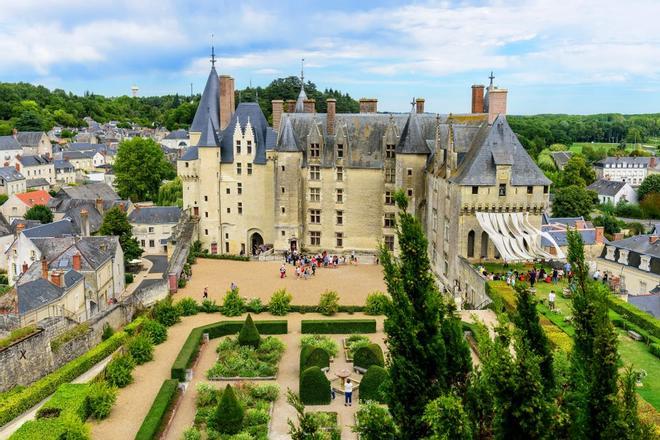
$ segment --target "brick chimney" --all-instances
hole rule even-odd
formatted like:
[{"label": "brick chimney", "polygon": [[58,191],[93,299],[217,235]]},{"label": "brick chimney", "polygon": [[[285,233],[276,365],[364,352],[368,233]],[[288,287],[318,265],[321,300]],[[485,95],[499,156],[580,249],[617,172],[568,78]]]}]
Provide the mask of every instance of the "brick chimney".
[{"label": "brick chimney", "polygon": [[615,241],[622,240],[624,238],[624,234],[622,232],[618,232],[613,234],[613,240],[611,241]]},{"label": "brick chimney", "polygon": [[12,131],[12,135],[14,138],[15,139],[17,138],[18,130],[15,128],[13,128]]},{"label": "brick chimney", "polygon": [[655,244],[657,242],[659,237],[656,235],[650,235],[649,238],[649,243],[651,244]]},{"label": "brick chimney", "polygon": [[578,231],[583,230],[586,228],[586,222],[583,220],[576,220],[575,223],[575,227]]},{"label": "brick chimney", "polygon": [[604,227],[600,226],[596,227],[595,228],[595,241],[597,244],[601,244],[603,243],[604,233]]},{"label": "brick chimney", "polygon": [[72,259],[73,263],[73,269],[77,271],[80,271],[81,269],[81,256],[79,253],[75,253],[77,254],[74,254]]},{"label": "brick chimney", "polygon": [[104,206],[103,199],[97,198],[95,201],[95,207],[98,212],[102,215],[104,214]]},{"label": "brick chimney", "polygon": [[425,101],[425,99],[423,98],[417,98],[416,101],[416,113],[419,114],[424,113]]},{"label": "brick chimney", "polygon": [[58,271],[53,271],[51,274],[51,283],[58,287],[62,287],[62,279],[63,281],[62,273]]},{"label": "brick chimney", "polygon": [[649,159],[649,166],[648,164],[649,169],[655,168],[657,163],[657,160],[655,156],[651,156]]},{"label": "brick chimney", "polygon": [[279,132],[280,123],[282,114],[284,109],[284,100],[272,100],[272,125],[275,132]]},{"label": "brick chimney", "polygon": [[48,278],[48,263],[45,257],[42,257],[41,262],[41,266],[42,278],[43,278],[47,280]]},{"label": "brick chimney", "polygon": [[23,230],[25,229],[25,224],[23,223],[18,223],[16,226],[16,236],[20,235]]},{"label": "brick chimney", "polygon": [[506,89],[500,89],[493,87],[488,91],[488,118],[489,124],[492,124],[499,114],[506,115],[507,99],[507,93],[508,93]]},{"label": "brick chimney", "polygon": [[286,100],[286,112],[289,113],[293,113],[295,112],[295,108],[296,100],[290,99],[288,100]]},{"label": "brick chimney", "polygon": [[90,235],[89,214],[87,210],[83,208],[80,212],[81,222],[81,234],[83,237],[87,237]]},{"label": "brick chimney", "polygon": [[16,171],[20,172],[20,163],[18,161],[15,163],[15,167]]},{"label": "brick chimney", "polygon": [[377,111],[377,106],[378,100],[374,98],[360,98],[359,103],[360,113],[376,113]]},{"label": "brick chimney", "polygon": [[23,263],[22,266],[22,273],[26,273],[29,267],[27,263]]},{"label": "brick chimney", "polygon": [[332,98],[328,98],[326,102],[327,104],[327,135],[335,135],[335,126],[336,104],[336,99]]},{"label": "brick chimney", "polygon": [[315,99],[307,99],[305,100],[304,101],[304,113],[315,113]]},{"label": "brick chimney", "polygon": [[219,99],[219,108],[220,130],[226,128],[230,121],[235,109],[234,79],[228,75],[221,75],[219,78],[219,86],[220,90]]},{"label": "brick chimney", "polygon": [[476,85],[472,85],[472,94],[471,109],[471,113],[475,114],[484,112],[484,93],[485,85],[478,85],[474,84]]}]

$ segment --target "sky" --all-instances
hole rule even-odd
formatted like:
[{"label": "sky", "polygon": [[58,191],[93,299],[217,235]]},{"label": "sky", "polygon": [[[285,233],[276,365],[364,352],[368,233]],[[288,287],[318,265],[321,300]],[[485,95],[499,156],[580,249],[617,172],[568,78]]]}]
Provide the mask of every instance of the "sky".
[{"label": "sky", "polygon": [[261,1],[187,0],[0,0],[0,81],[35,83],[80,94],[87,91],[109,96],[128,95],[133,84],[139,87],[139,95],[189,94],[191,82],[195,93],[202,91],[210,66],[210,45],[215,46],[217,72],[234,76],[237,87],[266,85],[275,78],[300,74],[301,57],[305,59],[305,77],[321,89],[332,88],[350,93],[354,98],[376,97],[381,111],[408,111],[412,97],[425,97],[427,111],[443,113],[470,112],[470,86],[476,83],[487,84],[491,69],[497,86],[509,89],[508,114],[566,113],[581,114],[611,112],[632,113],[660,112],[660,0],[511,0],[417,1],[413,2],[357,0],[310,1],[280,0]]}]

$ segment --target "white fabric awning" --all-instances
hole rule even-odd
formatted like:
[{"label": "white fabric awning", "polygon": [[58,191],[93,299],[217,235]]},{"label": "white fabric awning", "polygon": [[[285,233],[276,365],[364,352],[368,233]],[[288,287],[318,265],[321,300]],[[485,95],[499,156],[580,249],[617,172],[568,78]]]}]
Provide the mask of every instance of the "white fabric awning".
[{"label": "white fabric awning", "polygon": [[[528,213],[500,213],[476,212],[477,221],[493,242],[504,261],[525,261],[537,259],[561,259],[565,258],[564,254],[550,234],[541,231],[532,226],[528,220]],[[541,237],[546,238],[556,250],[557,254],[553,255],[543,250],[540,245]]]}]

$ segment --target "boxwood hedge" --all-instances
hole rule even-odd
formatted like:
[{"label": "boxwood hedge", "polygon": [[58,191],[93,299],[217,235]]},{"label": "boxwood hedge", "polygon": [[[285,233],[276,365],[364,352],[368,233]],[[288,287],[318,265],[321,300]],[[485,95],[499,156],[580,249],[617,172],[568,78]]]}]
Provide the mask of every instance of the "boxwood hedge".
[{"label": "boxwood hedge", "polygon": [[382,367],[375,365],[369,367],[362,380],[359,387],[359,399],[363,402],[369,400],[384,403],[386,397],[381,387],[387,378],[388,375],[386,370]]},{"label": "boxwood hedge", "polygon": [[362,368],[367,369],[373,365],[384,367],[384,359],[383,352],[381,348],[378,344],[372,343],[367,346],[363,346],[358,348],[355,352],[353,358],[353,362],[355,366]]},{"label": "boxwood hedge", "polygon": [[607,298],[609,306],[612,309],[624,318],[647,332],[652,336],[656,338],[660,338],[660,321],[649,314],[622,300],[610,294]]},{"label": "boxwood hedge", "polygon": [[170,407],[175,400],[178,388],[178,380],[174,379],[166,379],[163,383],[158,393],[155,398],[149,411],[145,417],[141,426],[134,440],[151,440],[155,438],[161,429],[165,417]]},{"label": "boxwood hedge", "polygon": [[56,391],[61,384],[70,382],[80,375],[111,354],[120,347],[127,337],[126,333],[122,331],[115,334],[76,359],[66,364],[57,370],[18,392],[9,396],[0,402],[0,426],[3,426]]},{"label": "boxwood hedge", "polygon": [[299,387],[300,393],[300,397],[303,403],[307,405],[320,405],[329,404],[331,400],[330,382],[326,377],[324,372],[318,366],[313,366],[304,370],[300,376],[300,382]]},{"label": "boxwood hedge", "polygon": [[308,368],[312,366],[316,366],[322,369],[329,367],[330,359],[328,352],[321,348],[308,345],[302,347],[300,354],[300,371],[303,371]]},{"label": "boxwood hedge", "polygon": [[[241,329],[243,325],[243,321],[221,321],[219,322],[195,328],[191,332],[178,354],[171,368],[171,378],[185,381],[185,370],[191,366],[195,359],[199,350],[203,334],[208,333],[210,339],[238,333]],[[286,320],[270,320],[268,321],[255,321],[255,325],[261,334],[266,334],[270,335],[279,334],[286,334],[288,331],[288,324]]]},{"label": "boxwood hedge", "polygon": [[327,320],[303,320],[301,323],[301,333],[305,334],[309,333],[324,334],[340,334],[363,333],[376,333],[376,320],[372,319],[329,319]]}]

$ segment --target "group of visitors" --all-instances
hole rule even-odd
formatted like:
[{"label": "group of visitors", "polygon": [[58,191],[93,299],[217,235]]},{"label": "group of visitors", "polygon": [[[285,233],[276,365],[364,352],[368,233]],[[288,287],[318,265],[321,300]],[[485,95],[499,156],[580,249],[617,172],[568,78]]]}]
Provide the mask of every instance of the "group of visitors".
[{"label": "group of visitors", "polygon": [[477,271],[485,278],[490,281],[506,281],[507,285],[515,286],[516,282],[521,281],[528,281],[532,289],[537,282],[543,282],[557,284],[567,276],[569,283],[573,276],[570,263],[567,262],[562,268],[555,268],[547,271],[543,266],[539,269],[533,267],[524,274],[516,270],[509,270],[506,272],[489,272],[481,265],[477,267]]},{"label": "group of visitors", "polygon": [[[327,250],[312,256],[302,255],[295,250],[291,252],[286,252],[284,256],[285,260],[279,268],[280,278],[285,278],[287,275],[287,268],[286,264],[290,264],[294,266],[294,272],[297,279],[307,279],[316,274],[316,270],[321,267],[328,268],[336,268],[341,264],[346,264],[346,256],[329,255]],[[356,264],[357,260],[353,252],[350,260],[352,264]]]}]

